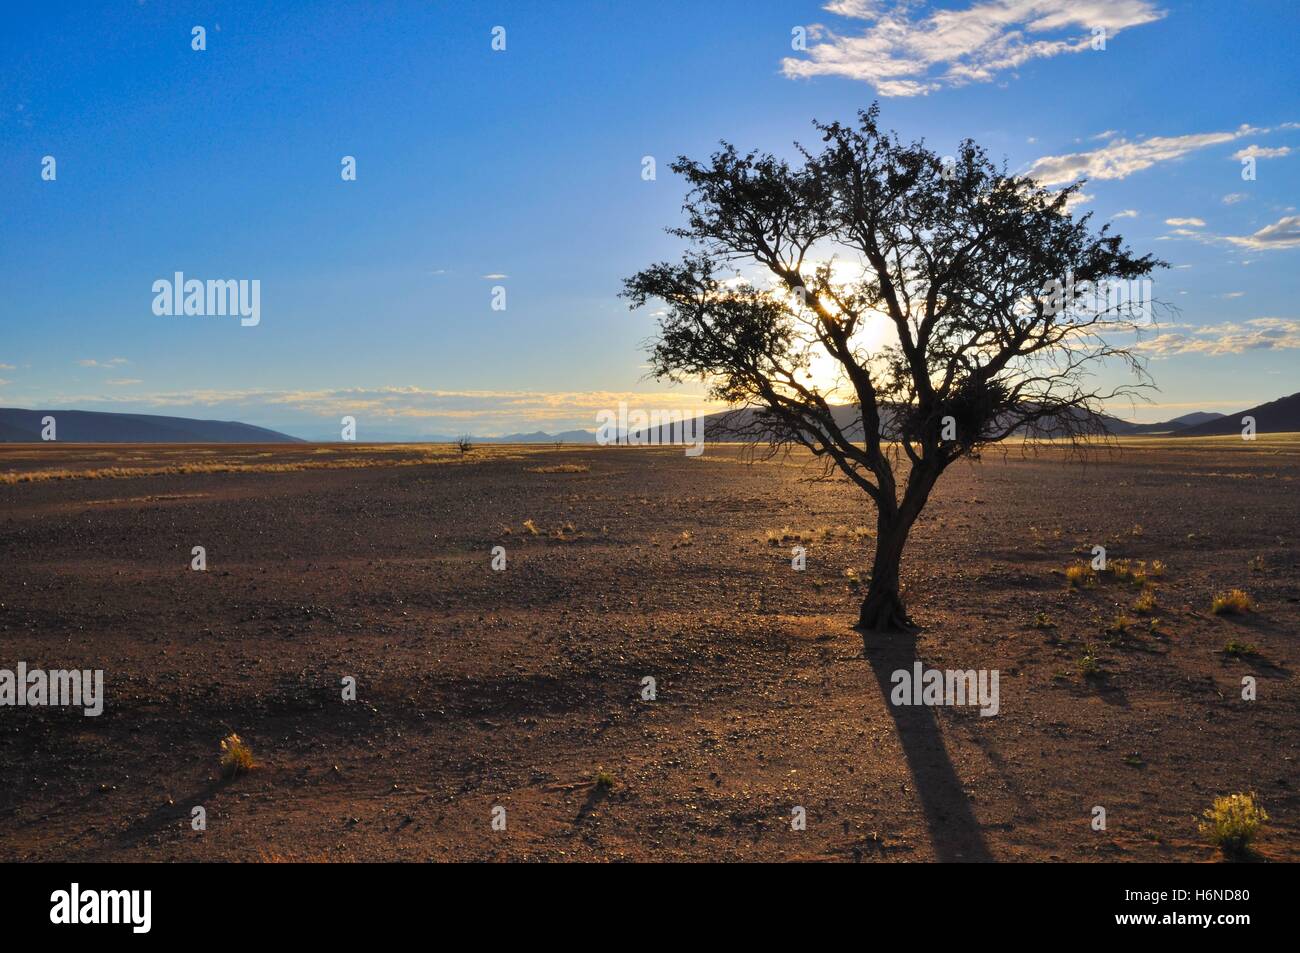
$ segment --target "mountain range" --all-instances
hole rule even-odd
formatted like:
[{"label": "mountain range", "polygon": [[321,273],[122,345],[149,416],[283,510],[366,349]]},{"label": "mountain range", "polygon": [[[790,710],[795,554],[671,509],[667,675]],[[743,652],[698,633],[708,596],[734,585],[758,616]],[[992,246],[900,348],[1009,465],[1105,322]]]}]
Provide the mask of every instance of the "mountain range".
[{"label": "mountain range", "polygon": [[[45,417],[54,417],[58,442],[113,443],[288,443],[304,441],[281,432],[234,421],[218,421],[166,416],[66,410],[31,410],[0,407],[0,442],[40,442]],[[1243,416],[1255,417],[1257,434],[1300,432],[1300,392],[1229,415],[1210,412],[1194,412],[1159,423],[1139,424],[1102,414],[1099,421],[1114,435],[1214,436],[1241,433]],[[556,433],[538,431],[493,437],[471,437],[471,442],[484,444],[533,443],[596,444],[595,430],[569,430]],[[729,427],[743,426],[752,411],[714,413],[704,418],[706,439],[717,439],[723,417],[730,414]],[[852,406],[833,407],[834,417],[850,438],[860,438],[861,430]],[[414,442],[451,442],[456,436],[433,435]]]},{"label": "mountain range", "polygon": [[0,442],[41,442],[46,418],[54,418],[54,439],[60,442],[95,443],[284,443],[301,442],[298,438],[264,428],[233,421],[218,421],[154,415],[66,410],[30,410],[0,407]]}]

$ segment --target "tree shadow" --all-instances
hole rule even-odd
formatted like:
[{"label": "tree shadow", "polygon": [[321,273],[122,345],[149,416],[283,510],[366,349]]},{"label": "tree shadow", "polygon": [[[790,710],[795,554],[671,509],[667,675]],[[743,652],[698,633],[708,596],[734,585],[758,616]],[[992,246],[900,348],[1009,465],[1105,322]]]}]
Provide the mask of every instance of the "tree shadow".
[{"label": "tree shadow", "polygon": [[182,821],[188,827],[193,806],[207,806],[208,801],[233,782],[236,778],[224,776],[206,781],[188,795],[170,803],[161,805],[116,833],[116,842],[123,847],[138,848],[151,836]]},{"label": "tree shadow", "polygon": [[885,709],[891,714],[920,800],[936,857],[943,862],[989,862],[993,860],[960,779],[947,753],[935,714],[928,706],[894,705],[889,698],[893,689],[891,674],[900,669],[911,671],[918,658],[915,633],[879,635],[863,633],[864,654],[875,676]]},{"label": "tree shadow", "polygon": [[600,784],[594,784],[574,819],[574,824],[580,824],[595,810],[597,806],[607,799],[609,795],[609,788]]}]

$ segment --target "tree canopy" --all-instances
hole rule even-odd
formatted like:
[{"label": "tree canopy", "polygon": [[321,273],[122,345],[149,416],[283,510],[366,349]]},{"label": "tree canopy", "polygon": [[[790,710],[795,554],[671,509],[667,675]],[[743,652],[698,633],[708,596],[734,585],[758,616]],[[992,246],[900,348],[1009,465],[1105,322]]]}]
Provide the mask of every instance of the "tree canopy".
[{"label": "tree canopy", "polygon": [[[938,476],[951,462],[1011,436],[1066,438],[1076,443],[1105,435],[1104,404],[1139,392],[1150,383],[1133,343],[1152,319],[1150,298],[1111,292],[1146,278],[1164,262],[1130,251],[1119,236],[1071,214],[1081,184],[1053,192],[997,166],[969,139],[949,158],[880,130],[875,106],[860,113],[857,126],[815,123],[825,146],[817,152],[799,146],[800,164],[725,144],[704,163],[681,157],[671,167],[689,183],[684,226],[670,231],[690,243],[680,262],[655,264],[626,280],[624,293],[635,308],[657,299],[666,305],[650,350],[651,374],[667,380],[702,379],[715,399],[755,410],[748,431],[775,446],[803,445],[870,495],[878,510],[877,566],[862,624],[882,628],[910,624],[897,596],[897,565],[881,567],[883,548],[901,547]],[[1120,383],[1100,384],[1097,371],[1115,361],[1127,371]],[[813,373],[829,365],[835,372],[832,385]],[[836,406],[846,404],[855,411],[848,423]]]}]

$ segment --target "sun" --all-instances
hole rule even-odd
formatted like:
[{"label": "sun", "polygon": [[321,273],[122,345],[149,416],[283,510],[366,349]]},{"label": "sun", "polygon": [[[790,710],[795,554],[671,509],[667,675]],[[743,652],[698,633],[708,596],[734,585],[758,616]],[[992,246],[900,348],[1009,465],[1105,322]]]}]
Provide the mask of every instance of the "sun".
[{"label": "sun", "polygon": [[[855,396],[852,387],[847,380],[842,365],[823,348],[819,346],[813,349],[810,364],[803,382],[816,388],[820,394],[834,404],[852,401]],[[865,314],[851,340],[855,351],[867,357],[879,354],[894,338],[893,322],[884,312],[872,311]],[[864,279],[868,269],[859,263],[839,258],[829,259],[831,282],[838,287],[848,287]],[[827,264],[826,260],[807,259],[800,270],[810,279],[818,270]]]}]

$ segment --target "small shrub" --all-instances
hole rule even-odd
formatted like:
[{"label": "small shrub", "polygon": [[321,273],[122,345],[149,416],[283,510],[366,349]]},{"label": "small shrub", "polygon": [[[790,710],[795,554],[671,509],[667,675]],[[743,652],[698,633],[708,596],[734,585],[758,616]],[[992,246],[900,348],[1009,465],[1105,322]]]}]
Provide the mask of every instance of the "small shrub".
[{"label": "small shrub", "polygon": [[1151,579],[1163,576],[1165,569],[1164,563],[1159,560],[1153,560],[1150,564],[1142,560],[1115,559],[1108,561],[1107,567],[1105,571],[1115,579],[1138,587],[1147,585]]},{"label": "small shrub", "polygon": [[1156,595],[1154,589],[1148,586],[1142,592],[1134,602],[1133,607],[1134,611],[1143,614],[1149,614],[1155,611],[1157,607]]},{"label": "small shrub", "polygon": [[1212,603],[1212,611],[1214,615],[1233,614],[1245,614],[1254,611],[1255,607],[1252,599],[1243,589],[1234,589],[1216,595]]},{"label": "small shrub", "polygon": [[1035,629],[1049,629],[1056,628],[1056,623],[1045,613],[1040,611],[1036,613],[1032,625]]},{"label": "small shrub", "polygon": [[1105,631],[1109,634],[1113,634],[1121,636],[1127,635],[1129,631],[1136,623],[1136,621],[1120,611],[1113,619]]},{"label": "small shrub", "polygon": [[1068,585],[1076,587],[1092,585],[1095,580],[1095,572],[1088,563],[1078,562],[1066,567],[1065,574]]},{"label": "small shrub", "polygon": [[1096,656],[1095,651],[1092,647],[1087,647],[1084,655],[1080,658],[1079,665],[1079,670],[1082,676],[1086,679],[1098,678],[1102,676],[1103,671],[1099,661]]},{"label": "small shrub", "polygon": [[250,747],[237,734],[233,732],[220,741],[220,763],[223,775],[232,778],[253,768],[255,763]]},{"label": "small shrub", "polygon": [[526,519],[522,524],[524,529],[528,531],[529,534],[535,536],[540,534],[540,530],[532,519]]},{"label": "small shrub", "polygon": [[1241,856],[1247,853],[1251,843],[1257,836],[1263,824],[1269,820],[1269,816],[1256,801],[1256,796],[1254,792],[1248,794],[1241,793],[1215,798],[1212,807],[1203,812],[1204,821],[1200,823],[1198,830],[1225,854],[1231,856]]},{"label": "small shrub", "polygon": [[594,777],[594,784],[597,789],[605,791],[611,790],[615,784],[614,776],[604,768],[598,769]]},{"label": "small shrub", "polygon": [[463,435],[456,440],[455,445],[462,455],[467,453],[474,447],[468,436]]},{"label": "small shrub", "polygon": [[768,530],[766,534],[766,540],[769,546],[776,546],[781,544],[782,542],[797,538],[792,535],[789,526],[774,530]]},{"label": "small shrub", "polygon": [[1256,646],[1251,643],[1246,643],[1240,642],[1235,639],[1229,639],[1225,644],[1223,651],[1226,656],[1240,659],[1258,654]]}]

